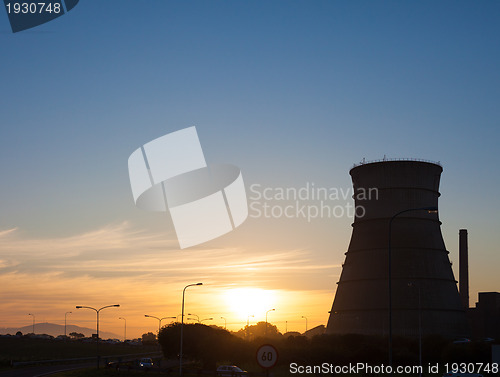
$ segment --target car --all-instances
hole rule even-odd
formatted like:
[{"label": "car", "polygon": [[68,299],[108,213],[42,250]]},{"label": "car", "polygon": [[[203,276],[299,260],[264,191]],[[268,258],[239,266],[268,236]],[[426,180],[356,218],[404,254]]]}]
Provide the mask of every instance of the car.
[{"label": "car", "polygon": [[217,370],[216,375],[222,377],[230,377],[247,376],[248,372],[234,365],[222,365],[217,368]]},{"label": "car", "polygon": [[151,358],[141,358],[139,362],[139,367],[148,369],[149,368],[153,367],[153,362]]},{"label": "car", "polygon": [[453,344],[463,344],[470,343],[471,341],[470,339],[466,338],[462,338],[458,339],[457,338],[454,342],[453,340]]}]

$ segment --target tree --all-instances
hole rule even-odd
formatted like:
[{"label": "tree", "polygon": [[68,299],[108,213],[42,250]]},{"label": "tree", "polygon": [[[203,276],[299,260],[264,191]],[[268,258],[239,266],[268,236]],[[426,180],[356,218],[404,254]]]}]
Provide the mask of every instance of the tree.
[{"label": "tree", "polygon": [[[200,362],[205,369],[215,369],[217,362],[229,362],[237,364],[241,364],[242,362],[254,357],[256,351],[247,343],[223,329],[217,329],[201,324],[184,324],[183,337],[183,356],[186,361],[190,360]],[[176,358],[179,352],[181,324],[175,323],[162,328],[159,334],[159,340],[164,356],[170,358]]]},{"label": "tree", "polygon": [[257,323],[256,325],[246,326],[238,331],[236,335],[244,339],[248,340],[252,340],[260,337],[265,338],[270,338],[274,339],[281,338],[282,335],[277,328],[277,326],[272,324],[268,322],[267,325],[267,332],[266,329],[266,322],[262,321]]},{"label": "tree", "polygon": [[74,339],[81,339],[85,337],[83,333],[82,333],[73,332],[69,333],[69,336],[73,338]]},{"label": "tree", "polygon": [[142,343],[145,345],[149,345],[156,344],[157,341],[155,333],[149,332],[142,335]]}]

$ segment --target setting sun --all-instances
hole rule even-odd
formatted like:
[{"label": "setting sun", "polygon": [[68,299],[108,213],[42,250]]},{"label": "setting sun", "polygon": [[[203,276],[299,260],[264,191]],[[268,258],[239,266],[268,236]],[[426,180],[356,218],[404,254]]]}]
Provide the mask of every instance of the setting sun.
[{"label": "setting sun", "polygon": [[242,319],[246,319],[250,316],[260,317],[265,316],[265,312],[273,308],[276,303],[276,296],[274,291],[255,288],[235,288],[237,289],[232,289],[226,292],[226,303],[229,310]]}]

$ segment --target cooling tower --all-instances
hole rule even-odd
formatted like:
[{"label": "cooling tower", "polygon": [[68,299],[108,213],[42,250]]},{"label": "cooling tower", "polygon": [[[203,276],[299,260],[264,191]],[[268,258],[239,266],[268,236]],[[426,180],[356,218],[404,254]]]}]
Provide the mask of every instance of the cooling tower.
[{"label": "cooling tower", "polygon": [[394,335],[411,337],[418,336],[420,314],[422,335],[438,334],[448,338],[467,336],[466,318],[441,232],[438,213],[420,209],[438,206],[440,176],[443,168],[437,163],[411,160],[391,160],[359,164],[350,170],[353,183],[355,204],[358,209],[354,220],[352,234],[328,323],[327,332],[331,334],[341,334],[352,333],[372,335],[389,335],[389,231],[391,230],[392,331]]}]

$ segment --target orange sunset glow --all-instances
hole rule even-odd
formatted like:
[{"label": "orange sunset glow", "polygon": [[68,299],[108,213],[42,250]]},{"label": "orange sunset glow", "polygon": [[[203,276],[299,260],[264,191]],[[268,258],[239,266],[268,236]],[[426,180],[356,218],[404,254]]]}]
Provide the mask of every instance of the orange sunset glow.
[{"label": "orange sunset glow", "polygon": [[[181,376],[238,374],[231,366],[241,367],[239,376],[342,375],[353,372],[288,369],[292,363],[308,363],[314,366],[367,363],[420,366],[448,362],[482,362],[500,355],[499,153],[500,127],[500,1],[398,1],[260,0],[246,1],[4,0],[0,18],[3,69],[0,76],[0,377],[17,377],[18,366],[37,376],[61,359],[61,366],[90,362],[113,373],[145,369]],[[428,370],[412,375],[433,376]]]},{"label": "orange sunset glow", "polygon": [[[196,315],[198,319],[214,318],[203,323],[221,326],[236,331],[249,324],[265,321],[266,310],[277,309],[268,315],[268,321],[278,326],[280,331],[305,331],[305,322],[302,316],[308,317],[309,328],[326,323],[332,299],[332,289],[318,290],[307,286],[307,282],[320,272],[328,282],[332,270],[340,270],[338,265],[320,266],[313,262],[309,253],[303,250],[247,253],[242,249],[218,248],[178,252],[166,251],[172,244],[164,235],[135,230],[125,222],[75,236],[48,239],[26,237],[20,229],[11,229],[0,233],[0,245],[4,251],[1,263],[4,273],[0,278],[0,285],[10,288],[5,307],[10,315],[3,318],[3,327],[30,325],[32,319],[27,313],[35,312],[37,323],[49,322],[63,325],[65,312],[73,311],[67,318],[68,323],[91,328],[95,328],[95,312],[75,308],[76,304],[97,307],[118,303],[121,307],[107,309],[101,313],[101,330],[119,335],[123,332],[120,317],[127,318],[127,337],[139,337],[146,332],[157,332],[157,320],[143,317],[145,314],[161,317],[177,317],[180,321],[182,290],[186,284],[201,281],[203,286],[187,288],[185,299],[185,313]],[[305,280],[299,284],[290,283],[298,277]],[[174,319],[163,320],[162,325],[166,325]]]}]

